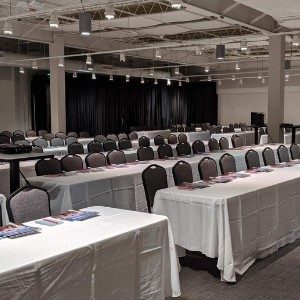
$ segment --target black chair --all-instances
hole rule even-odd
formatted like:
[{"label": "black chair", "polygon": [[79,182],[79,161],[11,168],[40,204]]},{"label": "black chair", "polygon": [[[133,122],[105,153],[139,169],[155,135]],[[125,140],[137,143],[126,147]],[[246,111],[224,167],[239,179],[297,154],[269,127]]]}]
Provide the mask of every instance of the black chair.
[{"label": "black chair", "polygon": [[193,176],[192,169],[190,165],[190,164],[184,161],[179,161],[173,166],[172,171],[173,176],[176,187],[178,185],[180,185],[185,182],[190,183],[194,182],[193,181]]},{"label": "black chair", "polygon": [[170,157],[173,157],[173,152],[172,147],[168,144],[163,144],[159,146],[157,150],[158,156],[161,160],[162,159]]},{"label": "black chair", "polygon": [[154,164],[153,164],[149,166],[142,172],[142,179],[147,201],[148,212],[151,213],[152,207],[153,207],[154,199],[155,195],[158,190],[163,189],[168,187],[167,176],[166,170],[162,167],[158,165]]},{"label": "black chair", "polygon": [[194,154],[200,154],[205,152],[205,146],[203,142],[204,141],[197,140],[195,141],[194,141],[192,145],[192,149]]},{"label": "black chair", "polygon": [[218,134],[222,133],[222,127],[221,126],[217,126],[216,129],[215,133],[216,132]]},{"label": "black chair", "polygon": [[76,137],[72,136],[68,136],[65,140],[65,142],[67,146],[73,144],[74,143],[78,143],[78,139]]},{"label": "black chair", "polygon": [[23,131],[19,130],[17,130],[13,132],[13,135],[20,135],[24,137],[25,136]]},{"label": "black chair", "polygon": [[70,132],[66,135],[68,135],[68,137],[75,137],[77,139],[78,138],[78,134],[75,132]]},{"label": "black chair", "polygon": [[68,146],[68,153],[71,155],[80,154],[84,154],[84,148],[82,144],[80,143],[76,143],[76,142],[69,145]]},{"label": "black chair", "polygon": [[108,139],[103,135],[96,135],[94,138],[95,141],[98,142],[103,143]]},{"label": "black chair", "polygon": [[106,165],[106,159],[104,154],[102,153],[98,153],[94,152],[89,154],[85,157],[86,168],[96,168],[101,167]]},{"label": "black chair", "polygon": [[246,152],[245,157],[247,169],[259,168],[260,166],[260,162],[259,155],[256,150],[251,149],[250,150]]},{"label": "black chair", "polygon": [[208,146],[210,151],[218,151],[220,150],[218,141],[214,138],[211,138],[208,142]]},{"label": "black chair", "polygon": [[221,137],[219,141],[219,146],[221,150],[228,150],[229,148],[229,143],[227,138],[225,137]]},{"label": "black chair", "polygon": [[45,140],[50,142],[52,138],[53,139],[54,138],[54,134],[50,133],[48,133],[43,136],[43,137]]},{"label": "black chair", "polygon": [[179,156],[190,155],[191,153],[191,146],[186,142],[182,142],[178,144],[177,143],[176,149],[178,157]]},{"label": "black chair", "polygon": [[266,166],[270,165],[274,165],[276,164],[274,152],[270,147],[266,147],[262,152],[263,159],[265,167]]},{"label": "black chair", "polygon": [[68,137],[65,133],[61,132],[59,132],[55,134],[55,137],[60,138],[63,140],[64,140]]},{"label": "black chair", "polygon": [[139,161],[146,161],[153,160],[154,158],[154,153],[153,149],[149,146],[147,147],[140,147],[137,151],[137,156]]},{"label": "black chair", "polygon": [[229,127],[224,127],[223,129],[223,133],[229,133]]},{"label": "black chair", "polygon": [[0,144],[9,144],[10,142],[10,138],[8,136],[4,135],[0,135]]},{"label": "black chair", "polygon": [[77,155],[66,155],[60,160],[61,166],[62,171],[68,172],[82,170],[83,168],[83,162],[81,157]]},{"label": "black chair", "polygon": [[123,138],[125,139],[121,139],[118,143],[118,146],[120,150],[125,150],[130,149],[132,148],[132,144],[131,141],[126,138]]},{"label": "black chair", "polygon": [[125,164],[126,162],[126,157],[123,151],[119,150],[113,150],[108,153],[106,158],[109,165],[116,164]]},{"label": "black chair", "polygon": [[90,136],[88,132],[80,132],[79,134],[79,138],[89,138]]},{"label": "black chair", "polygon": [[35,153],[43,153],[43,148],[39,146],[34,146],[33,144],[32,148],[32,152]]},{"label": "black chair", "polygon": [[4,135],[10,138],[12,137],[12,133],[9,131],[5,131],[7,130],[3,131],[0,133],[0,135]]},{"label": "black chair", "polygon": [[289,152],[287,147],[283,145],[280,145],[277,150],[277,153],[280,164],[282,162],[288,162],[290,161]]},{"label": "black chair", "polygon": [[119,133],[121,134],[118,134],[118,139],[120,142],[123,138],[124,139],[128,140],[128,138],[127,134],[123,133]]},{"label": "black chair", "polygon": [[220,169],[222,174],[225,175],[223,174],[233,173],[237,171],[236,169],[236,165],[234,157],[230,154],[228,153],[226,153],[222,155],[219,161]]},{"label": "black chair", "polygon": [[178,142],[181,143],[187,143],[187,138],[186,134],[182,133],[180,134],[179,134],[178,138]]},{"label": "black chair", "polygon": [[131,134],[130,132],[128,136],[131,141],[134,140],[138,140],[138,134],[135,132],[131,132]]},{"label": "black chair", "polygon": [[107,139],[113,140],[117,142],[118,140],[118,138],[116,134],[108,134],[107,137]]},{"label": "black chair", "polygon": [[31,130],[27,130],[29,131],[26,131],[26,136],[29,137],[36,137],[37,136],[35,131]]},{"label": "black chair", "polygon": [[103,147],[104,151],[108,152],[113,150],[117,150],[118,149],[117,146],[116,141],[109,139],[108,139],[103,143]]},{"label": "black chair", "polygon": [[243,146],[243,138],[237,135],[233,135],[232,138],[232,144],[234,148],[238,148]]},{"label": "black chair", "polygon": [[48,147],[48,143],[45,139],[41,138],[39,138],[35,139],[32,143],[34,146],[38,146],[42,148],[46,148]]},{"label": "black chair", "polygon": [[173,134],[170,134],[168,137],[168,143],[171,144],[177,144],[178,140],[177,136]]},{"label": "black chair", "polygon": [[52,175],[59,174],[62,172],[61,165],[59,160],[55,158],[45,158],[36,162],[35,167],[36,174],[37,176]]},{"label": "black chair", "polygon": [[230,133],[235,132],[234,127],[234,125],[233,124],[229,124],[229,131]]},{"label": "black chair", "polygon": [[139,141],[139,147],[146,147],[150,146],[150,141],[148,137],[143,136],[141,137],[140,137],[138,141]]},{"label": "black chair", "polygon": [[47,131],[45,130],[39,130],[38,132],[38,136],[41,137],[43,137],[46,133],[47,135]]},{"label": "black chair", "polygon": [[96,141],[94,141],[90,142],[87,146],[88,152],[91,153],[98,153],[103,151],[103,147],[101,143]]},{"label": "black chair", "polygon": [[18,140],[13,144],[23,145],[30,146],[30,142],[27,140]]},{"label": "black chair", "polygon": [[209,157],[204,157],[198,164],[198,168],[199,174],[201,179],[206,181],[210,179],[212,177],[216,177],[218,176],[217,165],[215,160]]},{"label": "black chair", "polygon": [[11,140],[12,143],[15,143],[16,141],[23,140],[25,139],[24,135],[12,135]]},{"label": "black chair", "polygon": [[238,123],[234,123],[234,128],[239,128],[239,124]]},{"label": "black chair", "polygon": [[50,145],[53,146],[57,147],[64,146],[64,140],[62,138],[58,137],[55,137],[50,140]]},{"label": "black chair", "polygon": [[292,160],[299,159],[300,159],[300,150],[298,145],[296,144],[292,144],[290,147],[290,152]]},{"label": "black chair", "polygon": [[157,147],[158,146],[165,144],[165,141],[163,136],[159,135],[157,135],[154,139],[154,143]]}]

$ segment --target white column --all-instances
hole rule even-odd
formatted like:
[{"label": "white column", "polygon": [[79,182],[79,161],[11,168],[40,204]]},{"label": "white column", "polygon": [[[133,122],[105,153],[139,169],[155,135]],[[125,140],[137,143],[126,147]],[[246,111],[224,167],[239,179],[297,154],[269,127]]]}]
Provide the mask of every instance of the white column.
[{"label": "white column", "polygon": [[269,39],[269,56],[268,79],[268,131],[271,138],[273,142],[283,142],[283,137],[282,130],[279,129],[280,124],[284,122],[284,99],[285,77],[285,35],[279,35],[277,36],[271,36]]},{"label": "white column", "polygon": [[[58,59],[50,59],[50,87],[51,109],[51,130],[54,134],[60,131],[65,132],[66,130],[66,118],[65,95],[65,71],[64,67],[58,67]],[[59,56],[64,55],[64,43],[62,38],[58,35],[54,33],[54,43],[49,45],[49,56]]]}]

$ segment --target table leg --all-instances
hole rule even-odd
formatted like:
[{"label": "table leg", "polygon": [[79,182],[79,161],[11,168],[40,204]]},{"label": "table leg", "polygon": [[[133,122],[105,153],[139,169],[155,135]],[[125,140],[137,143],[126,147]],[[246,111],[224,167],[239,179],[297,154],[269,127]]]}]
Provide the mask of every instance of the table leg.
[{"label": "table leg", "polygon": [[11,161],[10,164],[10,193],[12,193],[16,191],[16,190],[20,188],[20,175],[19,171],[20,171],[19,161]]}]

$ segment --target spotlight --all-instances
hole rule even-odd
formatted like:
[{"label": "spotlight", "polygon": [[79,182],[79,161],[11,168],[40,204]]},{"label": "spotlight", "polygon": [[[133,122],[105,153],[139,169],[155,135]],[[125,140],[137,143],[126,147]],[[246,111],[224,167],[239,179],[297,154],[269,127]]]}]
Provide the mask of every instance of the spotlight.
[{"label": "spotlight", "polygon": [[35,59],[32,63],[32,69],[38,69],[37,62]]},{"label": "spotlight", "polygon": [[171,84],[171,82],[169,78],[167,81],[167,85],[170,86]]},{"label": "spotlight", "polygon": [[208,73],[210,70],[209,66],[206,66],[205,68],[205,72]]},{"label": "spotlight", "polygon": [[210,83],[212,79],[210,75],[209,75],[207,80],[208,80]]},{"label": "spotlight", "polygon": [[179,75],[180,74],[179,67],[176,67],[175,70],[175,75]]},{"label": "spotlight", "polygon": [[216,58],[219,60],[223,60],[225,57],[225,45],[221,44],[220,44],[216,46]]},{"label": "spotlight", "polygon": [[104,13],[106,18],[109,20],[114,19],[116,17],[114,9],[112,2],[113,1],[109,1],[107,5]]},{"label": "spotlight", "polygon": [[235,68],[236,70],[240,70],[241,68],[239,62],[236,62]]},{"label": "spotlight", "polygon": [[59,58],[58,65],[59,67],[63,68],[64,66],[64,58]]},{"label": "spotlight", "polygon": [[218,80],[218,86],[221,86],[222,85],[222,81],[220,80]]},{"label": "spotlight", "polygon": [[79,33],[80,31],[81,35],[88,36],[90,35],[92,30],[91,21],[91,14],[88,12],[82,12],[80,13],[79,14]]},{"label": "spotlight", "polygon": [[110,75],[109,78],[110,82],[111,81],[115,80],[113,79],[113,75]]},{"label": "spotlight", "polygon": [[234,80],[236,79],[234,73],[231,78],[232,81],[236,81]]},{"label": "spotlight", "polygon": [[243,83],[243,79],[241,77],[239,80],[239,84],[242,85]]},{"label": "spotlight", "polygon": [[94,70],[94,63],[93,62],[89,65],[87,65],[87,70],[92,71]]},{"label": "spotlight", "polygon": [[170,2],[172,8],[176,9],[180,9],[181,8],[183,4],[182,0],[172,0],[168,1]]},{"label": "spotlight", "polygon": [[154,69],[150,69],[149,75],[152,76],[154,76]]},{"label": "spotlight", "polygon": [[262,77],[262,83],[265,84],[265,77]]},{"label": "spotlight", "polygon": [[87,65],[91,65],[92,63],[92,59],[91,55],[87,55],[86,59],[86,63]]},{"label": "spotlight", "polygon": [[6,20],[8,21],[5,21],[3,29],[4,34],[7,35],[12,35],[13,33],[12,25],[10,20]]},{"label": "spotlight", "polygon": [[182,83],[183,82],[179,81],[178,86],[181,87],[182,87]]},{"label": "spotlight", "polygon": [[96,80],[96,74],[94,72],[92,75],[92,79],[95,80]]},{"label": "spotlight", "polygon": [[285,81],[288,82],[289,80],[290,75],[289,74],[287,71],[285,74]]},{"label": "spotlight", "polygon": [[56,13],[52,13],[54,14],[51,14],[50,18],[49,23],[50,28],[58,28],[59,26],[59,22],[58,17]]},{"label": "spotlight", "polygon": [[157,78],[155,78],[154,83],[156,86],[158,83],[158,82]]},{"label": "spotlight", "polygon": [[19,70],[20,73],[23,74],[25,73],[25,71],[23,67],[20,67]]},{"label": "spotlight", "polygon": [[156,49],[155,54],[156,59],[161,59],[162,56],[161,51],[160,49]]},{"label": "spotlight", "polygon": [[247,40],[242,40],[240,43],[240,48],[242,51],[246,51],[248,49]]},{"label": "spotlight", "polygon": [[143,76],[141,79],[141,84],[144,84],[145,82]]},{"label": "spotlight", "polygon": [[262,78],[262,74],[260,73],[259,73],[257,78],[260,79]]},{"label": "spotlight", "polygon": [[77,78],[77,72],[75,71],[73,71],[73,78]]},{"label": "spotlight", "polygon": [[126,75],[126,82],[129,82],[130,76],[128,75]]},{"label": "spotlight", "polygon": [[197,45],[195,52],[197,56],[202,54],[202,47],[198,46]]},{"label": "spotlight", "polygon": [[185,79],[186,83],[189,83],[190,81],[190,79],[188,77]]},{"label": "spotlight", "polygon": [[293,35],[292,40],[292,45],[295,46],[299,46],[300,44],[299,35],[297,34],[298,35]]},{"label": "spotlight", "polygon": [[126,56],[125,52],[121,52],[120,55],[120,62],[125,62],[126,60]]}]

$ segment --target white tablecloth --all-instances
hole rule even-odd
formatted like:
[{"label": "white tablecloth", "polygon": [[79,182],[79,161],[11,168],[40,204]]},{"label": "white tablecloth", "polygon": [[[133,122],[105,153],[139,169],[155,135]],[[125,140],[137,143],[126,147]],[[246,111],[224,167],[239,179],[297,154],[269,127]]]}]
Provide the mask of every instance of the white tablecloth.
[{"label": "white tablecloth", "polygon": [[212,134],[211,137],[214,138],[219,141],[221,137],[226,137],[229,143],[229,147],[232,148],[233,146],[231,140],[231,139],[233,135],[237,135],[243,138],[244,144],[245,145],[253,145],[255,140],[254,131],[243,131],[245,132],[233,133],[226,133]]},{"label": "white tablecloth", "polygon": [[155,197],[153,212],[164,215],[169,218],[173,232],[175,244],[192,251],[200,251],[210,258],[218,257],[217,267],[221,270],[222,278],[227,281],[235,281],[235,274],[243,274],[256,259],[261,258],[274,252],[286,244],[293,242],[300,237],[300,165],[283,169],[276,169],[270,173],[253,174],[249,178],[237,179],[227,184],[217,184],[201,190],[180,190],[174,187],[158,191]]},{"label": "white tablecloth", "polygon": [[138,138],[145,136],[149,138],[150,139],[154,139],[157,135],[161,135],[162,136],[166,139],[167,139],[171,132],[170,129],[165,129],[167,130],[159,130],[143,131],[136,131]]},{"label": "white tablecloth", "polygon": [[192,143],[193,142],[197,140],[204,141],[208,141],[210,138],[210,132],[208,131],[204,131],[202,132],[172,132],[172,134],[174,134],[178,137],[181,133],[185,134],[187,137],[188,142]]},{"label": "white tablecloth", "polygon": [[[42,228],[42,233],[17,239],[4,239],[0,241],[0,259],[1,263],[0,276],[0,299],[72,299],[76,300],[99,299],[163,299],[170,296],[178,297],[180,293],[178,261],[171,231],[167,218],[160,216],[120,210],[102,207],[91,207],[90,210],[99,211],[102,216],[80,222],[65,222],[61,226],[51,227],[37,225]],[[29,225],[37,226],[35,222],[28,222]]]},{"label": "white tablecloth", "polygon": [[[292,142],[292,133],[285,133],[284,136],[284,144],[291,144]],[[300,131],[296,131],[295,141],[298,145],[300,142]]]}]

